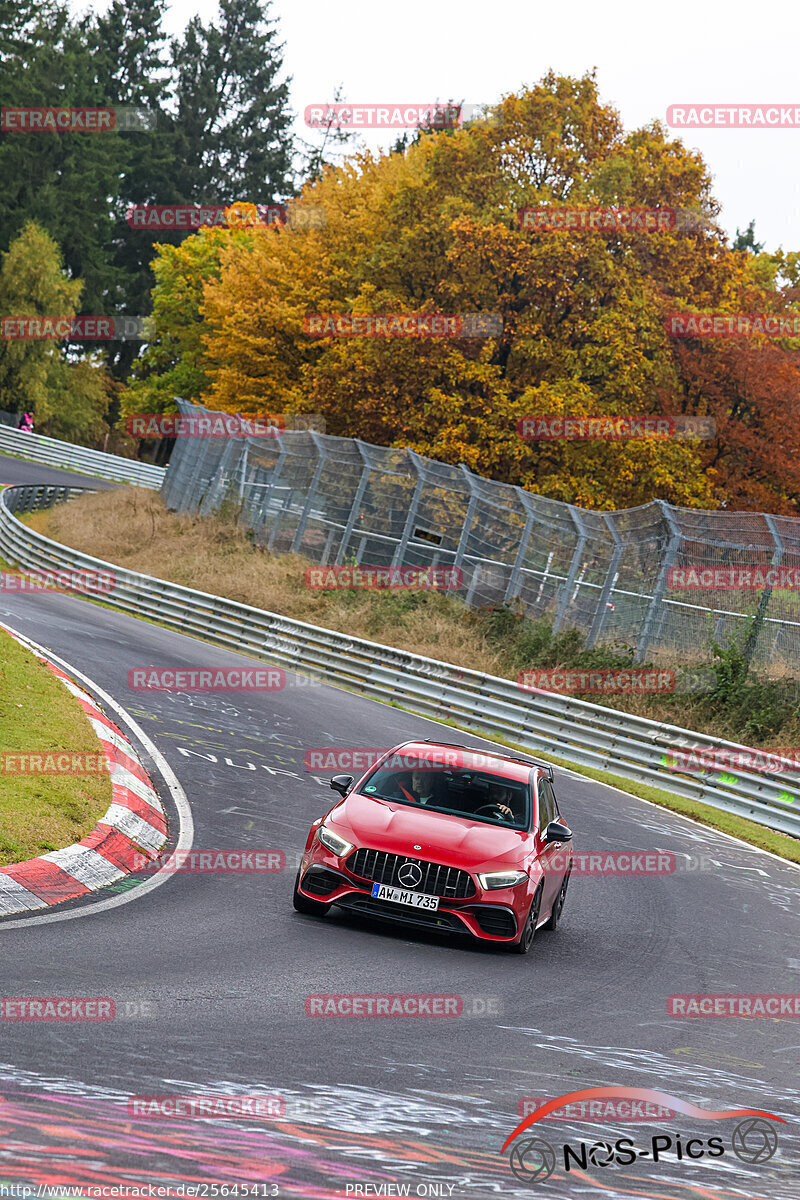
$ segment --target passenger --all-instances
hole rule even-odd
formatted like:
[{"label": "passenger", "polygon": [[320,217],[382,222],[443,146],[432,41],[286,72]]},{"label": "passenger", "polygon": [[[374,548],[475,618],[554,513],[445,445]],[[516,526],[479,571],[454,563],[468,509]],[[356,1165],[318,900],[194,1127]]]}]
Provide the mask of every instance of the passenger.
[{"label": "passenger", "polygon": [[415,803],[423,804],[437,803],[437,790],[435,784],[433,771],[416,770],[411,772],[410,781],[407,775],[398,777],[397,784],[400,794],[406,799]]}]

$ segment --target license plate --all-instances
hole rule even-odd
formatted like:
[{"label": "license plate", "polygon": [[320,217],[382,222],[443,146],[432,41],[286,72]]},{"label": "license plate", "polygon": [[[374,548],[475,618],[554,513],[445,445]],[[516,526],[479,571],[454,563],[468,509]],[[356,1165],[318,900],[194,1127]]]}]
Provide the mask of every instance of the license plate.
[{"label": "license plate", "polygon": [[375,883],[371,893],[373,898],[385,900],[402,905],[429,910],[438,910],[439,902],[439,897],[431,895],[394,887],[389,885]]}]

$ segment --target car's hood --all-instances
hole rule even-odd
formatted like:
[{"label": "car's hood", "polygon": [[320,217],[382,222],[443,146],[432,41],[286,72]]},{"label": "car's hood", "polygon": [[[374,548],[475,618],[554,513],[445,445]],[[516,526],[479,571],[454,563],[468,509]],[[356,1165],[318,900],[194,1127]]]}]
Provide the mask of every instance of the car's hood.
[{"label": "car's hood", "polygon": [[494,861],[506,866],[520,861],[530,849],[531,835],[465,818],[437,813],[426,809],[372,798],[358,793],[352,793],[328,814],[334,828],[358,847],[366,847],[473,870],[490,867]]}]

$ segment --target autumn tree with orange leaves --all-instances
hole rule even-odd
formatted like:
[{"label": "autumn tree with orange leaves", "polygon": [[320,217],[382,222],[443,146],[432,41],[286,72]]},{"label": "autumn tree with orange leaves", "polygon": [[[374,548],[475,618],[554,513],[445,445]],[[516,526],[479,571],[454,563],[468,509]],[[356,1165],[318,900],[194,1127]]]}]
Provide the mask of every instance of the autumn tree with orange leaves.
[{"label": "autumn tree with orange leaves", "polygon": [[[600,103],[594,78],[570,79],[549,74],[539,85],[502,101],[489,119],[462,129],[423,133],[406,149],[378,157],[362,155],[305,187],[301,200],[325,210],[325,227],[200,232],[169,253],[169,271],[156,259],[155,313],[161,338],[195,383],[194,399],[231,413],[321,412],[329,432],[391,446],[409,446],[422,454],[591,509],[623,508],[658,498],[693,507],[721,506],[797,511],[799,430],[791,418],[798,394],[798,347],[795,343],[670,338],[664,322],[669,311],[786,312],[798,271],[797,256],[771,256],[730,249],[715,221],[718,211],[704,162],[658,124],[626,134],[613,107]],[[486,339],[314,338],[304,333],[303,317],[319,312],[488,312],[502,315],[503,335]],[[517,434],[517,422],[530,415],[600,416],[629,414],[712,416],[717,425],[714,439],[527,443]],[[669,207],[683,216],[676,226],[655,232],[598,229],[530,231],[518,227],[518,209],[553,205]],[[135,387],[137,409],[149,393],[164,402],[164,372],[152,355]]]}]

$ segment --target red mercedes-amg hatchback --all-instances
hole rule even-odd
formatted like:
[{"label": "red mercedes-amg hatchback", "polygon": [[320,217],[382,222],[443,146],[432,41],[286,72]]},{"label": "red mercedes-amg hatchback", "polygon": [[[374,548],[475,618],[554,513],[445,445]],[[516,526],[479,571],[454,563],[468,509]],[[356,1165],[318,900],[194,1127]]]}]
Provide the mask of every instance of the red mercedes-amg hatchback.
[{"label": "red mercedes-amg hatchback", "polygon": [[386,752],[361,778],[337,775],[329,783],[342,797],[327,814],[312,823],[295,884],[294,906],[300,913],[322,916],[335,904],[354,913],[445,932],[468,933],[482,941],[506,945],[518,953],[527,953],[538,928],[555,929],[561,917],[572,864],[571,833],[559,813],[550,766],[534,759],[490,754],[444,743],[407,742]]}]

